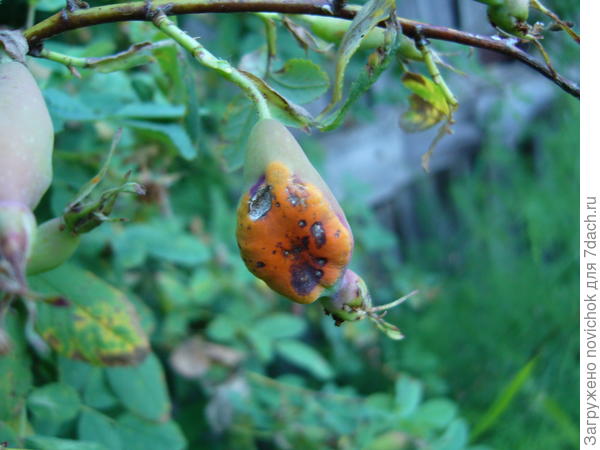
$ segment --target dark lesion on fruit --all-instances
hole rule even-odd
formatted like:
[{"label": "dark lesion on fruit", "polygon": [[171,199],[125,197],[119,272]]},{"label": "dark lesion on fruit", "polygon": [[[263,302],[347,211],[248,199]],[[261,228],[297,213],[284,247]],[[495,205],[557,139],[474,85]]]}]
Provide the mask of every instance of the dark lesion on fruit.
[{"label": "dark lesion on fruit", "polygon": [[294,264],[290,267],[291,280],[291,284],[293,288],[299,295],[304,296],[310,294],[319,283],[323,275],[323,271],[315,268],[311,265],[303,261],[302,263]]},{"label": "dark lesion on fruit", "polygon": [[248,202],[248,215],[251,220],[255,221],[265,216],[271,209],[274,198],[271,185],[266,184],[259,187],[256,191],[250,198]]},{"label": "dark lesion on fruit", "polygon": [[287,199],[290,204],[294,207],[299,206],[302,208],[306,208],[306,199],[308,198],[309,194],[304,185],[298,182],[294,182],[286,187]]},{"label": "dark lesion on fruit", "polygon": [[326,235],[324,227],[322,223],[317,221],[313,223],[310,229],[311,235],[313,236],[317,248],[321,248],[326,242]]},{"label": "dark lesion on fruit", "polygon": [[257,261],[255,265],[257,269],[258,268],[263,268],[267,265],[265,263],[261,261]]},{"label": "dark lesion on fruit", "polygon": [[315,257],[314,260],[315,264],[321,267],[324,267],[327,263],[328,262],[327,258],[321,257]]}]

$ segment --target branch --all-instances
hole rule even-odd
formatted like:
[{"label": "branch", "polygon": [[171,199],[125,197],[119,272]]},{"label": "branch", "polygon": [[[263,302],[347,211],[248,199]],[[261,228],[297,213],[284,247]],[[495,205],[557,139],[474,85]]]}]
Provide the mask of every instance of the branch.
[{"label": "branch", "polygon": [[[199,13],[268,12],[275,12],[287,14],[306,14],[330,16],[352,20],[357,11],[347,8],[337,8],[337,0],[156,0],[151,3],[151,8],[161,8],[169,15],[177,15]],[[34,52],[42,45],[42,41],[67,31],[99,24],[126,21],[149,21],[149,3],[139,1],[77,10],[72,12],[64,10],[25,30],[24,35]],[[404,35],[414,38],[420,33],[424,38],[442,40],[484,49],[503,54],[522,62],[552,81],[565,91],[577,98],[580,98],[580,88],[576,83],[554,73],[543,63],[515,46],[513,40],[501,40],[496,38],[468,33],[445,27],[437,26],[399,18]]]}]

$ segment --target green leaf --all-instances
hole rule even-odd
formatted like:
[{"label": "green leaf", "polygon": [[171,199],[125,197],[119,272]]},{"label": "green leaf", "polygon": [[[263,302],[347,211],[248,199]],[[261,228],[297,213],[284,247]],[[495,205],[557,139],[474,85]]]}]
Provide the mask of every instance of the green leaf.
[{"label": "green leaf", "polygon": [[118,427],[122,442],[127,442],[127,450],[181,450],[186,448],[186,440],[178,425],[174,422],[170,421],[158,424],[153,422],[149,422],[131,414],[125,414],[118,419]]},{"label": "green leaf", "polygon": [[300,317],[291,314],[283,313],[275,313],[262,318],[255,322],[252,326],[253,331],[273,340],[279,339],[296,337],[302,334],[306,328],[306,322]]},{"label": "green leaf", "polygon": [[184,105],[174,105],[163,103],[131,103],[123,106],[113,117],[124,118],[133,118],[150,120],[155,119],[167,120],[170,119],[178,119],[184,117],[186,109]]},{"label": "green leaf", "polygon": [[528,361],[513,377],[503,389],[498,394],[496,398],[482,417],[475,426],[471,434],[471,440],[474,440],[490,428],[495,425],[502,415],[508,408],[516,396],[530,378],[539,358],[536,356]]},{"label": "green leaf", "polygon": [[123,293],[86,270],[74,265],[66,264],[52,271],[29,278],[30,287],[41,294],[58,299],[67,306],[57,306],[40,302],[38,306],[38,317],[35,328],[51,347],[63,356],[79,359],[98,365],[130,364],[142,360],[148,352],[149,346],[147,338],[140,326],[136,312]]},{"label": "green leaf", "polygon": [[431,444],[431,450],[462,450],[468,445],[468,427],[465,421],[461,419],[455,419],[448,427],[442,436]]},{"label": "green leaf", "polygon": [[192,266],[206,262],[210,257],[209,251],[199,238],[183,231],[178,223],[170,221],[157,221],[149,224],[133,224],[126,227],[123,232],[113,242],[118,261],[125,267],[133,267],[143,263],[147,255],[172,262]]},{"label": "green leaf", "polygon": [[146,419],[156,421],[162,421],[170,416],[171,406],[162,367],[158,359],[154,354],[150,354],[140,366],[106,369],[109,383],[114,393],[127,409]]},{"label": "green leaf", "polygon": [[300,104],[304,104],[312,101],[318,98],[326,92],[329,87],[329,78],[326,72],[319,66],[310,60],[300,59],[291,59],[286,62],[282,68],[272,73],[272,84],[282,95],[294,102]]},{"label": "green leaf", "polygon": [[9,426],[6,422],[0,421],[0,442],[8,444],[9,448],[17,446],[20,446],[19,438],[15,430]]},{"label": "green leaf", "polygon": [[121,450],[123,445],[116,421],[113,419],[99,412],[92,409],[85,409],[82,413],[79,419],[78,426],[78,437],[84,440],[99,443],[111,450]]},{"label": "green leaf", "polygon": [[25,403],[26,396],[32,386],[31,361],[27,349],[24,333],[24,323],[19,317],[16,310],[10,309],[5,318],[5,329],[11,341],[11,349],[9,353],[0,357],[0,422],[5,421],[9,421],[19,415]]},{"label": "green leaf", "polygon": [[337,128],[342,122],[350,108],[358,99],[361,95],[369,89],[377,81],[380,76],[389,66],[393,59],[399,44],[398,34],[395,29],[391,28],[384,32],[385,42],[385,46],[381,49],[377,50],[371,54],[365,67],[356,80],[352,84],[347,98],[342,105],[333,113],[329,116],[321,120],[319,127],[320,131],[328,131]]},{"label": "green leaf", "polygon": [[423,387],[420,382],[407,376],[403,375],[398,378],[395,385],[396,397],[396,402],[399,408],[400,416],[405,417],[412,415],[416,410],[422,399],[423,391]]},{"label": "green leaf", "polygon": [[32,391],[27,400],[27,405],[32,417],[32,421],[36,431],[46,434],[55,434],[61,425],[77,416],[81,406],[81,401],[77,392],[73,387],[63,383],[51,383],[43,386]]},{"label": "green leaf", "polygon": [[34,435],[32,436],[28,436],[26,440],[26,446],[36,450],[112,450],[98,443],[83,441],[79,440],[75,441],[76,440],[63,439],[52,437]]},{"label": "green leaf", "polygon": [[47,12],[53,12],[65,7],[65,2],[62,0],[39,0],[36,5],[36,10]]},{"label": "green leaf", "polygon": [[146,121],[130,120],[125,120],[123,124],[138,131],[147,138],[159,140],[169,147],[173,149],[181,155],[185,160],[193,160],[197,155],[197,150],[194,146],[189,136],[182,125],[176,124],[165,124]]},{"label": "green leaf", "polygon": [[92,376],[93,372],[99,369],[85,362],[71,359],[59,355],[58,362],[59,381],[71,386],[80,392],[83,392],[87,385],[89,380]]},{"label": "green leaf", "polygon": [[87,121],[97,120],[103,118],[101,114],[99,114],[83,102],[78,95],[69,95],[62,91],[52,88],[44,90],[44,97],[50,113],[52,117],[64,120]]},{"label": "green leaf", "polygon": [[343,93],[344,81],[346,68],[351,58],[360,46],[362,41],[366,38],[371,30],[376,27],[378,23],[383,21],[389,18],[391,14],[395,14],[395,0],[369,0],[357,13],[352,22],[348,30],[345,34],[339,47],[336,57],[336,62],[335,77],[333,89],[332,98],[326,110],[327,111],[337,104],[342,99]]},{"label": "green leaf", "polygon": [[424,431],[428,431],[432,429],[441,429],[447,426],[450,422],[455,417],[457,409],[455,404],[446,399],[434,399],[423,403],[410,418],[411,424],[420,428]]},{"label": "green leaf", "polygon": [[106,410],[115,407],[119,404],[118,400],[110,389],[107,382],[105,370],[100,368],[94,368],[89,377],[83,393],[83,399],[86,405],[93,408]]},{"label": "green leaf", "polygon": [[334,374],[333,370],[327,361],[315,350],[302,342],[295,340],[284,340],[276,342],[276,349],[282,357],[291,363],[306,370],[319,379],[327,379],[332,378]]}]

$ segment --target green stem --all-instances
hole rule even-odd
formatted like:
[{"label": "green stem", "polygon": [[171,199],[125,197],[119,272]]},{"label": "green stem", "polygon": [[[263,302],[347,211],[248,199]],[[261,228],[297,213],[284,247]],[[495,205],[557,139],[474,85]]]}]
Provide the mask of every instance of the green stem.
[{"label": "green stem", "polygon": [[158,11],[152,19],[155,26],[178,43],[194,57],[201,64],[216,71],[225,78],[239,86],[244,92],[255,104],[261,118],[270,118],[271,114],[266,100],[254,83],[247,77],[225,60],[218,58],[213,55],[198,42],[182,30],[161,11]]},{"label": "green stem", "polygon": [[421,52],[423,56],[423,60],[433,80],[441,89],[451,109],[451,112],[455,110],[458,106],[458,102],[454,95],[445,82],[439,70],[432,54],[425,44],[424,40],[417,37],[416,42],[417,47]]},{"label": "green stem", "polygon": [[111,55],[99,57],[76,57],[64,54],[43,48],[35,55],[43,58],[62,64],[70,68],[73,67],[93,69],[109,63],[120,62],[124,64],[128,61],[132,59],[142,51],[149,51],[175,44],[170,39],[156,42],[145,42],[134,44],[124,51]]},{"label": "green stem", "polygon": [[269,77],[271,69],[272,63],[277,54],[277,28],[271,14],[256,13],[262,21],[265,27],[265,31],[267,44],[267,59],[265,71],[265,79]]}]

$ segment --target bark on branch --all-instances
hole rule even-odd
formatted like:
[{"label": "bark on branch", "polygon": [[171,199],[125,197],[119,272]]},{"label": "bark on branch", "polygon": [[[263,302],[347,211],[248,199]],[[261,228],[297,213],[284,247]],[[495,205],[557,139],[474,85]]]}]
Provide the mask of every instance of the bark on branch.
[{"label": "bark on branch", "polygon": [[[34,52],[39,49],[42,41],[67,31],[104,23],[127,21],[151,21],[149,5],[152,9],[161,8],[166,15],[176,15],[200,13],[265,12],[275,12],[287,14],[309,14],[352,19],[355,14],[354,10],[338,8],[339,2],[332,0],[156,0],[150,3],[142,1],[81,9],[71,12],[64,10],[25,30],[24,34]],[[488,50],[503,54],[522,62],[552,81],[562,89],[577,98],[581,97],[578,84],[554,72],[544,63],[515,46],[512,41],[474,34],[453,29],[399,18],[404,34],[414,38],[418,32],[426,38],[447,41]]]}]

